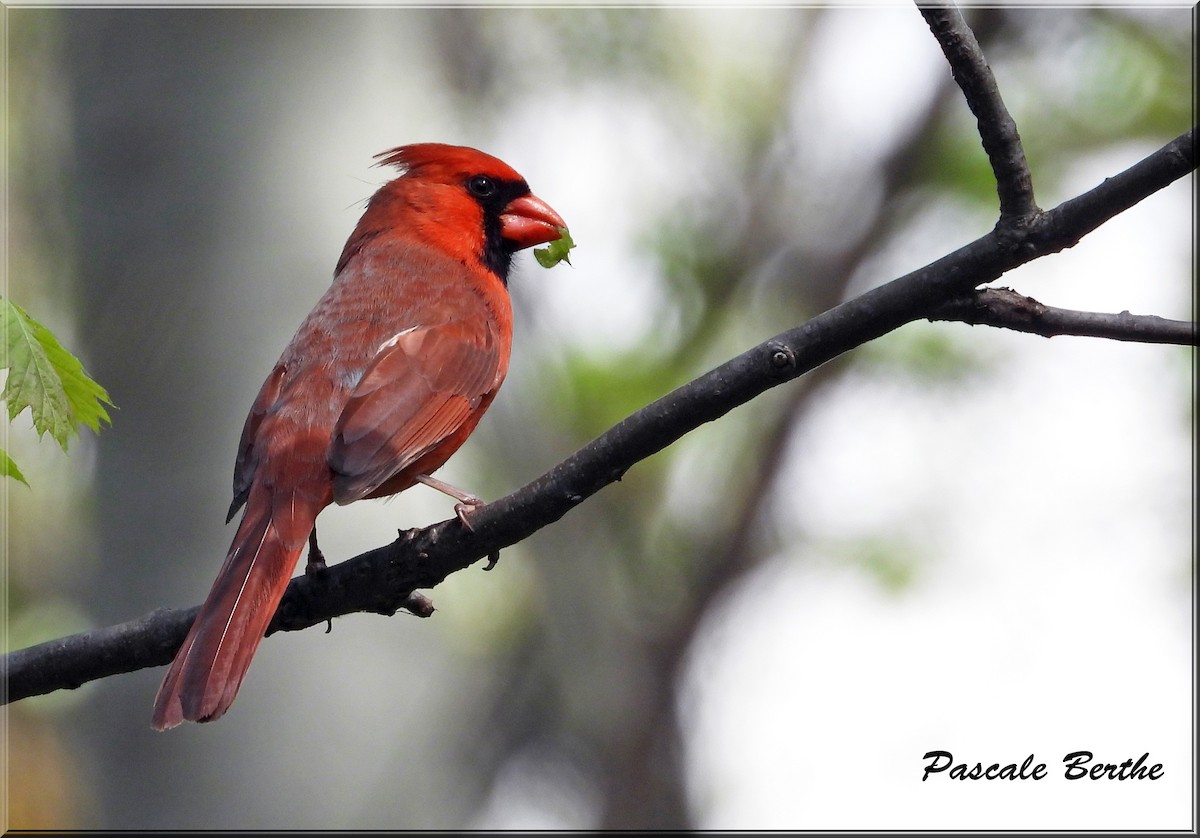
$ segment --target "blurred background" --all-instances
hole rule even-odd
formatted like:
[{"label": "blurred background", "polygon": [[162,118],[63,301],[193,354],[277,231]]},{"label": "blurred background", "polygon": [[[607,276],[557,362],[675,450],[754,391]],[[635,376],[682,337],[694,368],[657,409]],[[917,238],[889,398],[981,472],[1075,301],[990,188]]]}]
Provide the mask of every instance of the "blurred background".
[{"label": "blurred background", "polygon": [[[266,641],[232,711],[218,723],[153,734],[148,718],[162,669],[120,676],[7,708],[8,826],[40,829],[1189,828],[1193,772],[1194,350],[923,323],[911,324],[698,430],[503,556],[495,572],[463,571],[432,591],[433,618],[359,616]],[[969,112],[915,7],[874,8],[7,9],[7,293],[74,349],[115,401],[112,426],[62,452],[18,417],[6,446],[32,485],[4,484],[9,649],[202,600],[233,533],[223,523],[240,426],[264,375],[327,283],[366,198],[393,174],[370,166],[374,153],[417,140],[475,145],[508,161],[572,225],[574,266],[545,271],[522,253],[512,283],[518,331],[510,378],[480,429],[440,475],[491,499],[534,479],[630,412],[752,345],[988,232],[998,215],[994,184]],[[1134,163],[1193,124],[1192,9],[1179,8],[967,9],[1026,145],[1040,205],[1049,209]],[[1066,251],[1010,273],[1002,282],[1057,307],[1194,319],[1191,177],[1157,194]],[[396,499],[326,511],[321,542],[332,562],[453,514],[446,499],[420,486]],[[1047,762],[1051,776],[1039,783],[920,781],[925,751],[942,749],[964,762]],[[1148,753],[1166,772],[1157,782],[1066,782],[1060,760],[1078,749],[1111,763]]]}]

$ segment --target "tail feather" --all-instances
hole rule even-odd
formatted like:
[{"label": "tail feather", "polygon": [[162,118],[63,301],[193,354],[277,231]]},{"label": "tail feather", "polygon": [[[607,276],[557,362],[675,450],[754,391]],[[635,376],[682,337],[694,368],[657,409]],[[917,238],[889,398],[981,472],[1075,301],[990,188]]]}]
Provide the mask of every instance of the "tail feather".
[{"label": "tail feather", "polygon": [[201,722],[220,718],[232,703],[287,586],[320,508],[292,502],[280,509],[265,489],[252,493],[229,552],[209,594],[157,693],[151,725],[158,731],[173,727],[185,720]]}]

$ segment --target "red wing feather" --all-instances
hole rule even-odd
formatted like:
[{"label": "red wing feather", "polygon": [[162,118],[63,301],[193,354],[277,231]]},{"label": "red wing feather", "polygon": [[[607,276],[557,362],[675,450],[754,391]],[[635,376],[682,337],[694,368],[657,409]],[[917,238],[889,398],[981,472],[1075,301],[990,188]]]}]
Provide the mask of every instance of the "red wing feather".
[{"label": "red wing feather", "polygon": [[490,330],[480,333],[478,329],[458,321],[407,330],[385,343],[351,394],[337,422],[327,460],[334,473],[334,501],[343,504],[364,497],[455,433],[470,417],[481,400],[497,387],[501,363],[498,345]]}]

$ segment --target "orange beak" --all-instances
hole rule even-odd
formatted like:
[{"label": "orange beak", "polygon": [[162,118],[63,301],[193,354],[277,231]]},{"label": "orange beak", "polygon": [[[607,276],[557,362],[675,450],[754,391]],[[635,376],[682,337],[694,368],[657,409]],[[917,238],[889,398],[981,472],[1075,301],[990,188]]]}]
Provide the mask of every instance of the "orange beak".
[{"label": "orange beak", "polygon": [[517,250],[554,241],[560,238],[560,230],[566,228],[566,224],[556,211],[536,196],[530,194],[515,199],[506,206],[500,216],[502,238]]}]

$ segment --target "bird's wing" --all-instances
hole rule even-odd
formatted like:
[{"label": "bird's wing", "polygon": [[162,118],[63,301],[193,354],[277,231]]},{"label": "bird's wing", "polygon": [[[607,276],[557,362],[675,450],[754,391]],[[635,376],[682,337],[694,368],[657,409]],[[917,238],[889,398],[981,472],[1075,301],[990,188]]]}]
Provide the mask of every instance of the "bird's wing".
[{"label": "bird's wing", "polygon": [[225,522],[230,521],[247,500],[256,470],[258,457],[255,445],[259,427],[267,413],[277,401],[281,393],[287,370],[285,363],[281,360],[274,368],[260,389],[245,422],[241,436],[234,471],[233,486],[234,496]]},{"label": "bird's wing", "polygon": [[502,364],[499,343],[490,327],[468,326],[466,321],[458,320],[432,325],[409,328],[384,341],[350,395],[337,420],[327,459],[334,473],[334,500],[343,504],[364,497],[453,435],[497,386]]}]

